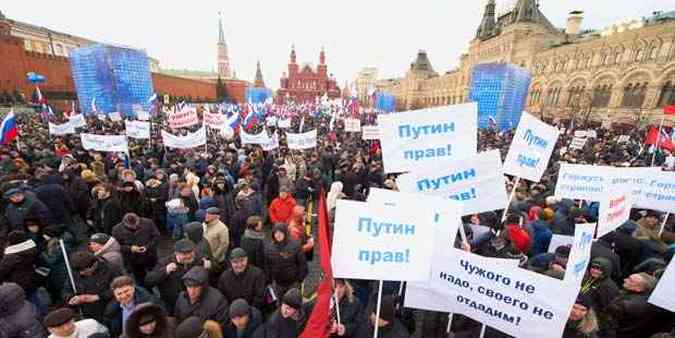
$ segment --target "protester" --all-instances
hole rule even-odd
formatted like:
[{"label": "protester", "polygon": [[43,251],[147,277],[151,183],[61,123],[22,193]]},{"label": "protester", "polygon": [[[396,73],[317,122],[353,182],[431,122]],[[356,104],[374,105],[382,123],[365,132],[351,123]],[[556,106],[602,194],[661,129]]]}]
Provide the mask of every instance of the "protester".
[{"label": "protester", "polygon": [[113,280],[109,288],[113,291],[114,298],[107,306],[104,315],[104,322],[109,329],[111,335],[116,337],[122,335],[123,329],[126,325],[127,321],[130,316],[140,304],[147,303],[152,303],[161,307],[160,302],[152,293],[139,286],[136,286],[132,278],[128,276],[120,276]]},{"label": "protester", "polygon": [[277,294],[281,295],[291,288],[298,288],[308,273],[305,257],[298,242],[288,238],[286,226],[283,224],[276,224],[273,229],[272,234],[272,239],[265,242],[265,271],[268,278],[276,288]]},{"label": "protester", "polygon": [[230,259],[231,268],[224,272],[219,278],[218,288],[230,303],[237,299],[243,299],[257,309],[263,309],[264,306],[266,286],[266,278],[262,269],[249,264],[249,260],[246,251],[241,248],[236,248],[231,251],[229,259]]},{"label": "protester", "polygon": [[25,295],[23,290],[19,284],[9,282],[0,285],[0,336],[4,334],[5,337],[30,338],[45,337],[46,333],[39,321],[40,316],[35,307],[25,299]]},{"label": "protester", "polygon": [[103,315],[106,306],[113,297],[113,293],[110,289],[111,282],[117,277],[121,275],[120,271],[114,268],[111,264],[87,251],[79,251],[72,254],[70,258],[71,266],[73,270],[73,274],[75,294],[66,297],[69,305],[78,307],[86,318],[92,318],[99,322],[104,322]]},{"label": "protester", "polygon": [[203,236],[208,242],[213,252],[213,255],[216,263],[221,264],[225,261],[226,255],[229,249],[230,242],[229,231],[226,225],[220,221],[220,211],[217,207],[212,207],[207,210],[204,226],[204,232]]},{"label": "protester", "polygon": [[156,245],[160,235],[157,228],[150,218],[142,218],[133,213],[127,213],[120,224],[115,225],[112,230],[112,236],[119,242],[125,263],[129,266],[129,270],[139,282],[143,286],[147,272],[153,268],[157,262],[157,252]]},{"label": "protester", "polygon": [[593,301],[589,296],[580,295],[573,306],[571,313],[563,334],[563,338],[598,338],[598,326],[594,311],[593,310]]},{"label": "protester", "polygon": [[249,263],[259,268],[264,269],[265,253],[264,249],[265,247],[264,241],[265,239],[265,235],[263,231],[263,227],[262,218],[259,216],[249,216],[246,222],[246,229],[241,240],[241,248],[246,251]]},{"label": "protester", "polygon": [[146,277],[145,284],[146,288],[152,288],[157,287],[161,299],[167,306],[170,313],[172,313],[177,300],[180,293],[186,290],[182,279],[185,274],[195,266],[200,266],[203,264],[196,255],[195,251],[196,245],[187,239],[176,241],[174,248],[174,254],[161,260],[155,267]]},{"label": "protester", "polygon": [[216,321],[221,327],[228,323],[227,313],[229,304],[221,292],[209,285],[207,270],[200,266],[197,266],[190,269],[182,278],[186,290],[180,293],[176,302],[174,313],[176,318],[179,323],[190,317],[195,316],[203,320],[211,320]]},{"label": "protester", "polygon": [[279,196],[272,201],[269,208],[269,212],[270,222],[274,224],[278,223],[282,223],[286,224],[290,218],[292,214],[293,209],[296,205],[296,201],[291,195],[287,187],[280,188]]},{"label": "protester", "polygon": [[219,338],[223,337],[221,325],[217,322],[212,320],[204,320],[195,316],[193,316],[186,319],[179,324],[176,330],[176,337],[187,338],[201,338],[206,337]]},{"label": "protester", "polygon": [[259,310],[254,307],[252,307],[243,299],[236,299],[230,304],[229,313],[230,320],[227,325],[223,327],[223,334],[225,338],[252,338],[257,329],[262,323],[262,315]]},{"label": "protester", "polygon": [[264,325],[258,330],[264,332],[264,335],[259,335],[262,333],[258,332],[253,336],[259,337],[290,338],[297,338],[302,331],[304,317],[302,296],[299,290],[294,288],[287,291],[282,298],[280,307],[272,315]]},{"label": "protester", "polygon": [[43,325],[49,330],[50,334],[49,338],[91,337],[96,334],[108,334],[108,329],[99,322],[93,319],[84,319],[76,322],[74,319],[75,313],[69,308],[61,308],[51,312],[44,318]]},{"label": "protester", "polygon": [[350,283],[343,279],[335,279],[335,293],[337,301],[339,305],[335,310],[340,312],[340,323],[333,321],[331,325],[330,332],[333,337],[352,337],[361,322],[360,316],[363,310],[362,305],[358,299],[353,294],[353,289]]},{"label": "protester", "polygon": [[376,315],[376,309],[372,308],[371,314],[367,320],[361,323],[354,335],[355,338],[366,338],[373,337],[375,325],[378,325],[378,337],[387,338],[406,338],[410,336],[407,330],[395,316],[395,301],[393,296],[382,296],[380,314],[379,319]]},{"label": "protester", "polygon": [[104,233],[96,233],[91,236],[88,244],[88,248],[95,256],[102,257],[114,267],[123,272],[125,271],[125,266],[120,244],[115,238]]},{"label": "protester", "polygon": [[170,322],[165,309],[154,303],[138,303],[127,319],[124,328],[125,338],[172,338],[176,337],[175,332],[175,328]]}]

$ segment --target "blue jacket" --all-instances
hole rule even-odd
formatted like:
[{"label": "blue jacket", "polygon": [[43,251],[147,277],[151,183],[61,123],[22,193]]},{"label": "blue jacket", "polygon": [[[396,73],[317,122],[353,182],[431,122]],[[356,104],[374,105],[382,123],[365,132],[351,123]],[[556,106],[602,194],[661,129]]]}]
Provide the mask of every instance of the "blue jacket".
[{"label": "blue jacket", "polygon": [[552,232],[549,225],[545,222],[541,220],[537,220],[532,223],[533,237],[533,241],[531,251],[531,256],[536,256],[536,255],[548,252],[548,248],[552,237]]}]

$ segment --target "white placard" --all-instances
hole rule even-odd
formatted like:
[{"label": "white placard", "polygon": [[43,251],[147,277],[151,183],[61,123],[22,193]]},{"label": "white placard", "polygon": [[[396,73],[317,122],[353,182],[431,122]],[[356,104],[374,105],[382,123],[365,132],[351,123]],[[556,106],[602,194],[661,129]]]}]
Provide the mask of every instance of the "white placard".
[{"label": "white placard", "polygon": [[122,117],[120,112],[113,112],[109,114],[109,116],[110,120],[116,122],[122,121]]},{"label": "white placard", "polygon": [[597,233],[598,239],[608,233],[613,231],[629,219],[632,206],[632,195],[630,186],[625,186],[613,185],[611,188],[607,189],[607,192],[601,202],[600,200]]},{"label": "white placard", "polygon": [[278,118],[275,116],[268,116],[266,121],[266,125],[269,127],[273,127],[277,126]]},{"label": "white placard", "polygon": [[266,131],[264,130],[257,134],[249,134],[245,132],[244,128],[241,128],[240,133],[241,143],[244,144],[256,144],[260,145],[269,143],[270,139]]},{"label": "white placard", "polygon": [[71,134],[75,134],[76,132],[73,125],[69,120],[68,122],[58,125],[60,124],[54,124],[50,122],[48,123],[49,133],[50,135],[57,136],[61,136]]},{"label": "white placard", "polygon": [[510,335],[522,338],[561,337],[572,306],[576,299],[581,280],[576,272],[576,268],[584,268],[580,275],[582,279],[589,259],[592,239],[592,229],[581,227],[584,231],[580,233],[579,245],[573,248],[565,278],[563,281],[517,267],[511,264],[502,264],[493,258],[483,257],[453,248],[447,244],[450,239],[448,234],[436,232],[431,277],[429,284],[431,290],[445,297],[452,305],[453,311],[467,316]]},{"label": "white placard", "polygon": [[508,153],[504,162],[504,173],[523,178],[535,182],[539,182],[548,165],[549,160],[556,143],[560,132],[554,127],[542,122],[528,113],[523,112],[517,129]]},{"label": "white placard", "polygon": [[287,129],[291,127],[291,119],[289,118],[287,119],[280,119],[278,122],[278,127],[283,129]]},{"label": "white placard", "polygon": [[630,186],[633,190],[633,202],[637,207],[642,207],[644,195],[643,190],[647,188],[648,178],[659,175],[661,169],[657,167],[622,168],[606,166],[580,165],[561,162],[555,192],[556,197],[572,199],[581,199],[589,201],[599,201],[604,198],[606,191],[606,186],[611,185],[621,185]]},{"label": "white placard", "polygon": [[578,150],[583,149],[583,148],[588,140],[585,138],[574,137],[576,138],[573,138],[570,144],[569,148],[572,149]]},{"label": "white placard", "polygon": [[133,112],[136,114],[136,118],[140,121],[146,121],[150,120],[150,113],[146,111],[142,111],[140,110]]},{"label": "white placard", "polygon": [[[446,221],[442,224],[454,224],[455,232],[459,221],[459,205],[449,204],[441,198],[400,193],[395,193],[393,198],[385,192],[382,196],[387,201],[378,201],[361,202],[346,200],[337,200],[332,256],[333,273],[336,277],[362,279],[417,281],[426,281],[429,277],[431,256],[434,224],[438,218]],[[411,209],[420,211],[411,213]]]},{"label": "white placard", "polygon": [[86,127],[87,123],[85,118],[83,114],[74,114],[69,117],[69,122],[72,126],[73,128]]},{"label": "white placard", "polygon": [[386,173],[398,173],[412,170],[421,166],[429,165],[442,161],[456,160],[465,158],[475,155],[477,151],[477,103],[468,103],[457,105],[432,108],[428,109],[381,115],[378,116],[378,126],[380,127],[383,164]]},{"label": "white placard", "polygon": [[83,148],[86,150],[91,150],[109,152],[128,152],[128,143],[126,135],[100,135],[84,133],[80,135]]},{"label": "white placard", "polygon": [[586,136],[590,138],[597,138],[597,132],[594,130],[587,130],[586,132]]},{"label": "white placard", "polygon": [[380,129],[379,126],[362,126],[361,130],[362,132],[362,139],[365,140],[379,140],[381,137]]},{"label": "white placard", "polygon": [[126,134],[129,137],[139,139],[150,139],[150,123],[143,121],[131,121],[125,120],[125,124]]},{"label": "white placard", "polygon": [[469,215],[503,208],[507,205],[508,197],[505,186],[505,182],[501,167],[501,158],[498,150],[492,150],[459,161],[455,161],[439,166],[433,166],[429,168],[422,168],[400,176],[396,180],[399,190],[403,192],[419,193],[452,199],[459,202],[463,208],[462,215]]},{"label": "white placard", "polygon": [[223,128],[226,122],[227,118],[224,114],[218,113],[213,113],[208,110],[204,110],[203,116],[204,118],[204,124],[209,127],[213,129],[219,129]]},{"label": "white placard", "polygon": [[349,119],[349,118],[344,120],[345,127],[345,131],[348,132],[360,132],[361,130],[361,121],[358,119]]},{"label": "white placard", "polygon": [[669,264],[649,298],[648,302],[652,304],[675,313],[675,288],[672,286],[675,285],[675,259],[671,259]]},{"label": "white placard", "polygon": [[172,111],[167,114],[167,118],[170,128],[174,129],[192,126],[199,123],[199,119],[195,107],[186,106],[182,110],[178,111]]},{"label": "white placard", "polygon": [[303,133],[296,134],[292,133],[286,133],[287,140],[287,144],[289,149],[308,149],[316,147],[317,141],[317,131],[316,129]]},{"label": "white placard", "polygon": [[583,130],[578,130],[574,132],[574,137],[583,138],[585,138],[587,135],[587,131]]},{"label": "white placard", "polygon": [[653,171],[647,175],[644,181],[643,192],[638,201],[633,200],[636,207],[662,211],[662,212],[675,213],[675,172],[670,171],[666,172],[657,171]]},{"label": "white placard", "polygon": [[625,143],[630,141],[630,136],[628,135],[620,135],[618,138],[617,142],[620,143]]},{"label": "white placard", "polygon": [[564,281],[572,284],[579,287],[586,272],[591,260],[591,247],[593,242],[593,238],[596,227],[596,223],[586,223],[582,224],[575,224],[575,233],[565,272]]},{"label": "white placard", "polygon": [[206,144],[206,129],[203,125],[200,129],[193,133],[189,133],[184,136],[177,136],[169,133],[163,130],[161,133],[164,145],[171,148],[188,149],[198,147]]}]

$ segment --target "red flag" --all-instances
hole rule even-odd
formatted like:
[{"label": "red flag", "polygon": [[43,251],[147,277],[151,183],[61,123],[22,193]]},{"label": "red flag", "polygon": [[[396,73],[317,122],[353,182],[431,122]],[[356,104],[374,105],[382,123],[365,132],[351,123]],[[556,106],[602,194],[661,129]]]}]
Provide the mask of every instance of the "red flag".
[{"label": "red flag", "polygon": [[675,115],[675,105],[666,105],[664,108],[664,114],[669,115]]},{"label": "red flag", "polygon": [[671,151],[675,150],[675,145],[670,137],[669,137],[664,129],[662,129],[660,137],[659,136],[659,129],[655,127],[651,127],[648,132],[645,138],[645,144],[653,145],[657,145],[658,148],[665,149]]},{"label": "red flag", "polygon": [[328,338],[329,334],[331,310],[330,308],[331,298],[333,294],[333,280],[330,255],[330,236],[328,227],[329,221],[327,208],[324,191],[319,194],[318,224],[320,259],[320,264],[324,273],[324,277],[318,289],[316,303],[307,323],[305,329],[300,336],[300,338]]}]

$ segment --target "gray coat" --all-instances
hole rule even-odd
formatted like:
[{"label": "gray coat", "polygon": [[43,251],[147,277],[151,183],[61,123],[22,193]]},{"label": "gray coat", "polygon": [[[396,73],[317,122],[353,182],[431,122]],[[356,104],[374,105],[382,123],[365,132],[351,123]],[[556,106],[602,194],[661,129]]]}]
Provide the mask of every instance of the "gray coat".
[{"label": "gray coat", "polygon": [[47,332],[42,326],[39,320],[40,316],[34,306],[25,300],[25,295],[23,290],[18,284],[12,283],[5,283],[0,286],[0,332],[5,333],[7,337],[18,338],[42,338],[47,337]]}]

